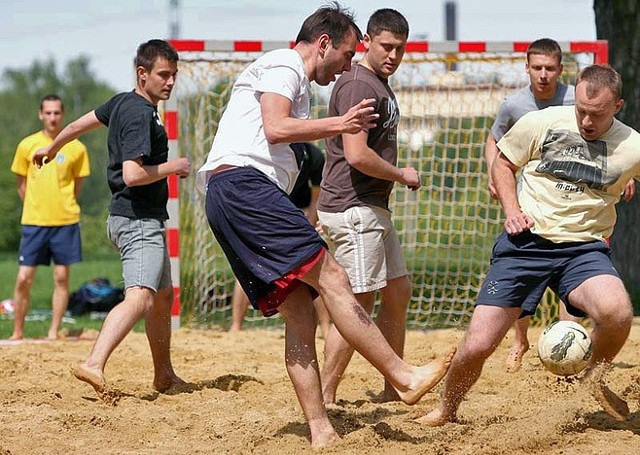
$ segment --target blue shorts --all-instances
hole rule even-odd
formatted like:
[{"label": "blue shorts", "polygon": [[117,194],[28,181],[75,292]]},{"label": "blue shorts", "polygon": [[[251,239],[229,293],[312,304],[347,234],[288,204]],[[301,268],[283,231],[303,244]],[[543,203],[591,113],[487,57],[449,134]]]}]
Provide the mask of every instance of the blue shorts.
[{"label": "blue shorts", "polygon": [[[277,308],[294,288],[303,283],[295,278],[288,289],[278,288],[278,281],[293,272],[297,274],[297,270],[308,270],[304,265],[315,258],[327,246],[299,208],[294,205],[286,194],[263,173],[251,167],[238,167],[218,173],[210,178],[207,186],[206,211],[210,227],[221,246],[235,275],[254,307],[261,310],[266,317],[277,313]],[[310,289],[313,296],[316,291]]]},{"label": "blue shorts", "polygon": [[125,289],[135,286],[145,287],[155,291],[172,288],[171,269],[170,260],[167,247],[165,230],[163,221],[154,219],[134,219],[110,214],[107,221],[107,227],[109,239],[120,254],[122,263],[124,284]]},{"label": "blue shorts", "polygon": [[24,266],[29,266],[50,265],[52,258],[55,265],[69,265],[82,261],[81,246],[80,224],[76,223],[71,225],[48,227],[43,226],[27,225],[22,225],[22,235],[19,250],[19,265]]},{"label": "blue shorts", "polygon": [[493,247],[490,266],[485,280],[477,298],[476,305],[486,305],[516,308],[520,306],[523,315],[533,315],[547,287],[553,290],[565,304],[569,313],[578,317],[586,316],[583,312],[572,306],[568,300],[569,293],[589,278],[601,275],[619,276],[610,259],[611,250],[607,244],[603,241],[555,243],[527,231],[513,237],[503,231],[497,239]]}]

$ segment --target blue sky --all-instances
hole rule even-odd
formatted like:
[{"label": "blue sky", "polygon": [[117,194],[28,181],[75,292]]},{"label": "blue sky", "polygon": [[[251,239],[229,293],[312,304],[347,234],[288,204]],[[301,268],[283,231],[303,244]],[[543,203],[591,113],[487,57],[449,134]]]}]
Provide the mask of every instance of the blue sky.
[{"label": "blue sky", "polygon": [[[0,73],[9,68],[25,68],[35,60],[53,58],[60,66],[70,59],[86,54],[91,60],[91,67],[98,78],[110,84],[117,90],[127,90],[133,87],[132,59],[138,44],[150,38],[168,38],[170,17],[169,0],[27,0],[23,1],[3,0],[0,4]],[[596,36],[592,0],[457,0],[458,20],[458,39],[466,41],[528,41],[545,36],[561,41],[580,40],[594,40]],[[325,2],[313,0],[180,0],[180,39],[263,40],[294,40],[302,20]],[[355,10],[358,24],[364,29],[369,15],[377,8],[394,7],[409,19],[412,37],[422,37],[432,41],[444,40],[444,0],[341,0],[341,4]]]}]

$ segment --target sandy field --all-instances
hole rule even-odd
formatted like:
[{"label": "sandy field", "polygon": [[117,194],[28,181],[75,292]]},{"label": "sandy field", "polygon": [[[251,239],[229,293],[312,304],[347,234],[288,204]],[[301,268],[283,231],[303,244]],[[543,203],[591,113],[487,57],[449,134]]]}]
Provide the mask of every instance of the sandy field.
[{"label": "sandy field", "polygon": [[[0,455],[53,454],[278,454],[314,453],[308,441],[308,429],[285,370],[283,358],[284,340],[281,330],[263,331],[254,330],[233,334],[212,330],[179,329],[173,336],[173,358],[177,373],[190,383],[182,391],[161,395],[152,390],[151,359],[144,334],[131,333],[111,357],[106,370],[107,378],[119,392],[109,404],[98,399],[91,387],[71,377],[70,366],[82,360],[90,350],[91,340],[0,345]],[[460,422],[428,429],[412,421],[435,407],[440,385],[413,407],[398,403],[376,403],[382,385],[381,377],[362,357],[355,356],[339,389],[339,404],[328,413],[342,440],[321,453],[335,454],[580,454],[640,454],[640,319],[636,319],[631,335],[607,380],[608,385],[628,401],[631,413],[628,421],[620,423],[605,414],[580,382],[547,374],[531,350],[526,356],[521,371],[507,374],[502,367],[512,333],[488,362],[482,376],[460,408]],[[461,340],[463,332],[458,329],[408,333],[406,359],[421,364],[444,354]],[[531,329],[531,341],[537,340],[540,329]],[[323,339],[316,339],[321,353]]]}]

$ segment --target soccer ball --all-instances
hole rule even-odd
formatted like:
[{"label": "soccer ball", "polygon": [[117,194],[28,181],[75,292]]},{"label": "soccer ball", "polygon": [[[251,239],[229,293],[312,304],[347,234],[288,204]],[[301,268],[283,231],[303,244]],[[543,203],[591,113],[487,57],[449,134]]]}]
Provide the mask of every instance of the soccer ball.
[{"label": "soccer ball", "polygon": [[0,314],[6,314],[8,315],[13,314],[14,310],[14,301],[11,299],[5,299],[0,302]]},{"label": "soccer ball", "polygon": [[592,343],[588,332],[578,323],[571,321],[558,321],[553,323],[544,330],[540,337],[538,344],[538,354],[541,361],[545,368],[552,373],[557,375],[564,376],[574,375],[580,373],[586,366],[592,354]]}]

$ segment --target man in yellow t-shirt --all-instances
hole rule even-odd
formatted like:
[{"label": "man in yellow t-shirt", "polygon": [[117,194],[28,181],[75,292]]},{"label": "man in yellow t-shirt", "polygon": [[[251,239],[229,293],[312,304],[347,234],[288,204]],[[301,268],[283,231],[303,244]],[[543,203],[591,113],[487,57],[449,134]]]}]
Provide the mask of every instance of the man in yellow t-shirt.
[{"label": "man in yellow t-shirt", "polygon": [[24,321],[30,305],[30,289],[38,265],[48,265],[54,260],[54,290],[52,298],[52,320],[48,335],[48,339],[56,339],[68,302],[70,265],[81,261],[80,218],[80,209],[77,198],[81,190],[83,178],[90,174],[89,160],[86,148],[79,140],[74,140],[62,149],[55,159],[55,166],[38,167],[31,161],[35,152],[49,145],[62,129],[64,114],[64,102],[56,95],[46,95],[40,103],[39,118],[43,123],[43,130],[24,138],[18,145],[11,169],[17,176],[18,193],[23,202],[23,208],[21,220],[22,232],[19,255],[19,267],[14,294],[15,305],[13,339],[18,340],[24,337]]}]

